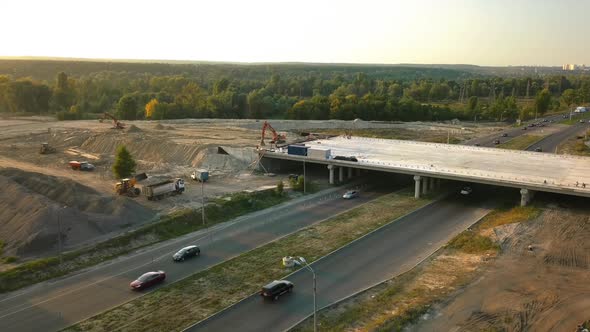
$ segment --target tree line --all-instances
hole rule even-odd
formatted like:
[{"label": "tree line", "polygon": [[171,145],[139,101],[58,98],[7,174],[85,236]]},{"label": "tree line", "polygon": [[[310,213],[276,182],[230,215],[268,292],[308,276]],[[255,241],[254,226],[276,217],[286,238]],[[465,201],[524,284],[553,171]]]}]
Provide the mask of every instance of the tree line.
[{"label": "tree line", "polygon": [[[461,119],[511,120],[528,118],[534,114],[541,115],[550,110],[585,103],[590,100],[590,77],[586,75],[531,77],[481,77],[466,72],[448,69],[425,68],[296,64],[292,65],[248,65],[212,64],[208,65],[166,64],[155,70],[147,64],[122,64],[117,65],[132,71],[117,71],[105,70],[68,73],[61,71],[51,80],[0,75],[0,112],[45,114],[54,113],[61,119],[82,119],[95,117],[102,112],[112,112],[121,119],[236,118],[343,119],[422,121]],[[521,106],[518,100],[530,100],[529,106]]]}]

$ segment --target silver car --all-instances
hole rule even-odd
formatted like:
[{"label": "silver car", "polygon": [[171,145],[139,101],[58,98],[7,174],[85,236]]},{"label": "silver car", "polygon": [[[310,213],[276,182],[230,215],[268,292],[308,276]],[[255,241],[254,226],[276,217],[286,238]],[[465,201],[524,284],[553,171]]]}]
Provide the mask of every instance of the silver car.
[{"label": "silver car", "polygon": [[352,190],[348,191],[342,196],[345,199],[351,199],[359,196],[359,195],[358,191]]}]

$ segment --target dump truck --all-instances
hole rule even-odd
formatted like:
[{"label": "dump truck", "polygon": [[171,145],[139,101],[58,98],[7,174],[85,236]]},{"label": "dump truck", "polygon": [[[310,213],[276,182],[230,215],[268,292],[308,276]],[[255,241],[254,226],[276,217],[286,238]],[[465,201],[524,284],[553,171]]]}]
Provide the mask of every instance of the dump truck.
[{"label": "dump truck", "polygon": [[85,161],[79,162],[81,161],[71,161],[67,164],[74,170],[87,171],[93,171],[95,168],[96,167],[92,164]]},{"label": "dump truck", "polygon": [[172,195],[182,194],[185,189],[185,185],[184,180],[180,178],[172,179],[165,180],[155,183],[143,186],[142,192],[146,196],[148,200],[157,200],[163,198],[167,196]]},{"label": "dump truck", "polygon": [[201,182],[205,182],[207,181],[209,177],[209,173],[208,170],[202,169],[197,169],[191,174],[191,178],[194,180]]}]

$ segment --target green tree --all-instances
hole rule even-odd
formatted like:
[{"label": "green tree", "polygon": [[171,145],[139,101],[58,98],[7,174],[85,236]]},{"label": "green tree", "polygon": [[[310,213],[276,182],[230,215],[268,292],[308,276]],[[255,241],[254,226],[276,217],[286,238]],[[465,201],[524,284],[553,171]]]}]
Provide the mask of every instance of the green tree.
[{"label": "green tree", "polygon": [[113,172],[116,177],[121,179],[130,177],[131,175],[135,173],[136,163],[131,155],[124,145],[118,147],[116,154],[115,161],[113,168]]},{"label": "green tree", "polygon": [[564,104],[567,105],[569,111],[570,106],[574,103],[577,97],[576,92],[576,91],[572,89],[568,89],[562,92],[561,99]]},{"label": "green tree", "polygon": [[472,111],[476,110],[476,109],[478,105],[478,97],[476,96],[472,96],[468,99],[468,103],[467,106],[468,110]]},{"label": "green tree", "polygon": [[542,91],[538,93],[535,99],[535,111],[540,115],[542,115],[546,113],[549,108],[551,104],[551,94],[549,90],[547,89],[543,89]]},{"label": "green tree", "polygon": [[277,195],[282,196],[284,191],[284,184],[282,180],[277,183],[276,191]]},{"label": "green tree", "polygon": [[134,97],[127,94],[120,98],[118,104],[117,111],[119,118],[127,120],[133,120],[136,118],[137,108],[137,103]]}]

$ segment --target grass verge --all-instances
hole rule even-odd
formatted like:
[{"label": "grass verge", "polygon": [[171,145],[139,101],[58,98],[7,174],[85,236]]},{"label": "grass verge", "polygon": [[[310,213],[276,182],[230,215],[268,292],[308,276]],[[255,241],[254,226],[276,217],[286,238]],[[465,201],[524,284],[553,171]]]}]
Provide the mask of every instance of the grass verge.
[{"label": "grass verge", "polygon": [[[490,238],[485,235],[491,228],[506,224],[530,220],[539,216],[540,210],[533,207],[504,208],[493,211],[477,223],[471,232],[473,236],[462,233],[450,241],[448,246],[441,249],[413,269],[339,303],[320,311],[318,318],[321,331],[401,331],[408,330],[408,326],[415,323],[436,303],[443,301],[455,291],[476,279],[483,266],[499,253],[500,247]],[[292,330],[299,332],[313,332],[313,319],[309,318]]]},{"label": "grass verge", "polygon": [[522,135],[514,138],[505,143],[501,144],[496,147],[506,149],[519,150],[523,150],[542,139],[544,136],[530,135]]},{"label": "grass verge", "polygon": [[567,119],[562,120],[557,123],[571,125],[578,123],[579,123],[579,120],[583,119],[585,120],[590,119],[590,112],[585,112],[587,113],[573,113],[573,114],[570,121],[569,114],[568,115]]},{"label": "grass verge", "polygon": [[[63,264],[59,265],[59,258],[55,256],[26,262],[14,268],[0,272],[0,292],[6,292],[14,290],[46,280],[61,276],[114,258],[140,248],[196,231],[205,227],[202,223],[201,214],[201,208],[197,209],[185,209],[163,216],[160,220],[128,233],[121,235],[87,248],[65,253],[63,257]],[[214,201],[205,207],[206,227],[227,221],[242,215],[267,208],[285,202],[289,198],[285,195],[279,195],[274,191],[263,191],[251,193],[236,193]]]},{"label": "grass verge", "polygon": [[590,156],[590,147],[587,146],[584,141],[584,138],[588,136],[588,132],[586,134],[571,138],[567,140],[559,146],[557,150],[559,154],[566,154],[582,156]]},{"label": "grass verge", "polygon": [[269,280],[278,279],[289,273],[281,266],[281,260],[284,255],[303,256],[313,261],[385,224],[427,204],[430,200],[413,198],[413,191],[406,189],[401,191],[389,194],[325,221],[309,227],[193,275],[180,281],[161,288],[140,298],[91,318],[65,330],[68,331],[110,331],[115,329],[126,331],[177,331],[196,321],[203,319],[235,303],[258,290],[260,286]]}]

